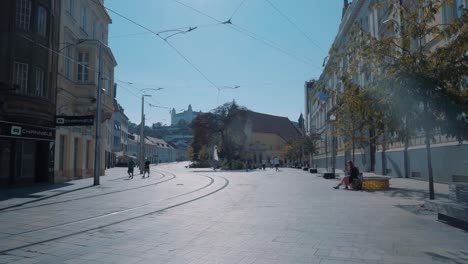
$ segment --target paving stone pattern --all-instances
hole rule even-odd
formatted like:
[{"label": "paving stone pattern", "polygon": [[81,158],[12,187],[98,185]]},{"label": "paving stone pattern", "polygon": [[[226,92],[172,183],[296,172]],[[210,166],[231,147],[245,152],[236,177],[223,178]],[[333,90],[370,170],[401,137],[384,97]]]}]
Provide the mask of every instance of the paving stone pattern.
[{"label": "paving stone pattern", "polygon": [[[138,263],[197,264],[224,263],[228,264],[305,263],[329,264],[350,263],[387,264],[394,263],[468,263],[468,233],[437,221],[436,214],[421,207],[427,197],[427,182],[408,179],[392,179],[390,191],[365,192],[333,189],[338,181],[325,179],[298,169],[255,171],[216,172],[206,169],[186,169],[184,163],[153,166],[151,178],[143,179],[137,174],[133,180],[126,179],[125,168],[116,168],[106,171],[107,176],[101,178],[101,186],[91,188],[92,179],[79,180],[60,185],[1,190],[0,201],[0,263],[65,263],[72,264],[95,263]],[[436,184],[437,197],[447,198],[448,185]]]}]

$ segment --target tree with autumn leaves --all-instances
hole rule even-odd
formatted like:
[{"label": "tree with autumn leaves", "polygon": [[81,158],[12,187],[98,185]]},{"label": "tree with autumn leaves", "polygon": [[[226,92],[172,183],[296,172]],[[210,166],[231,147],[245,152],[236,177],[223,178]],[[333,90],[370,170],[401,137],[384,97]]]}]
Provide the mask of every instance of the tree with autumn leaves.
[{"label": "tree with autumn leaves", "polygon": [[[406,150],[409,139],[416,129],[424,130],[427,158],[430,198],[434,200],[433,173],[432,168],[431,143],[435,130],[448,136],[456,138],[459,142],[468,139],[468,123],[464,117],[468,111],[468,92],[467,88],[468,64],[468,15],[466,9],[458,9],[460,16],[451,18],[447,21],[439,22],[444,9],[452,6],[456,1],[446,0],[425,0],[403,1],[390,0],[377,2],[372,8],[388,8],[390,18],[383,22],[385,34],[375,37],[356,24],[351,33],[346,46],[340,50],[333,50],[333,59],[350,58],[347,73],[351,76],[363,73],[371,77],[366,87],[360,87],[353,83],[344,82],[346,91],[337,101],[335,112],[346,120],[348,125],[341,130],[348,130],[348,143],[350,138],[368,129],[369,121],[374,122],[380,120],[380,124],[372,124],[373,131],[385,131],[385,128],[394,128],[393,132],[404,140]],[[378,97],[373,95],[374,90],[380,93]],[[354,125],[358,130],[353,133]],[[389,114],[381,115],[389,111]]]}]

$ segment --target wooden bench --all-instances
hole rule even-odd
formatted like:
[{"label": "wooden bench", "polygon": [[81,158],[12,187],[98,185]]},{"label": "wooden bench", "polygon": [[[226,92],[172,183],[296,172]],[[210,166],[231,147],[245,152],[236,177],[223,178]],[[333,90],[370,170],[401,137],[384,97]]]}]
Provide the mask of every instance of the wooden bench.
[{"label": "wooden bench", "polygon": [[353,181],[352,185],[351,185],[353,189],[357,189],[359,183],[362,183],[362,190],[385,190],[389,189],[390,185],[389,182],[391,177],[377,176],[370,176],[364,177],[361,172],[360,174],[357,181]]}]

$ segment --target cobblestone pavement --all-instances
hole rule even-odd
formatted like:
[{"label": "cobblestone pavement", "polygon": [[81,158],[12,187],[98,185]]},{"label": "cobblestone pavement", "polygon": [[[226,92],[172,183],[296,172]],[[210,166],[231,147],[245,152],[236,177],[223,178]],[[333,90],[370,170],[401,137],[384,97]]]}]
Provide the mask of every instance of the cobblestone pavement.
[{"label": "cobblestone pavement", "polygon": [[[404,179],[391,179],[391,191],[365,192],[331,189],[338,181],[325,179],[301,170],[289,169],[243,172],[216,172],[206,169],[186,169],[183,163],[153,166],[151,178],[142,179],[139,175],[128,181],[124,168],[115,168],[107,171],[99,187],[90,187],[93,179],[83,179],[60,185],[4,190],[0,196],[0,263],[188,263],[192,264],[221,263],[255,264],[272,263],[318,263],[322,264],[347,263],[468,263],[468,233],[437,221],[435,214],[420,207],[427,195],[427,182]],[[447,196],[447,185],[435,184],[438,197]]]}]

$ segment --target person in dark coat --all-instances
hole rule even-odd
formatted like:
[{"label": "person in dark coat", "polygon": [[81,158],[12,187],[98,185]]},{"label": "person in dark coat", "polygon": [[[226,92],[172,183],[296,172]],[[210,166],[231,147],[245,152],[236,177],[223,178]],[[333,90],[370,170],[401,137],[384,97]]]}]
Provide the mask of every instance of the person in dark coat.
[{"label": "person in dark coat", "polygon": [[353,183],[353,181],[358,180],[359,175],[359,171],[357,167],[355,167],[353,162],[349,160],[348,165],[348,172],[349,174],[347,176],[343,177],[339,184],[336,186],[332,188],[337,189],[339,189],[340,186],[344,184],[345,185],[345,189],[350,189],[347,187]]},{"label": "person in dark coat", "polygon": [[143,178],[145,178],[145,174],[147,173],[148,175],[147,177],[151,176],[150,175],[150,161],[148,160],[146,160],[144,165]]}]

